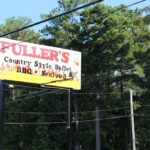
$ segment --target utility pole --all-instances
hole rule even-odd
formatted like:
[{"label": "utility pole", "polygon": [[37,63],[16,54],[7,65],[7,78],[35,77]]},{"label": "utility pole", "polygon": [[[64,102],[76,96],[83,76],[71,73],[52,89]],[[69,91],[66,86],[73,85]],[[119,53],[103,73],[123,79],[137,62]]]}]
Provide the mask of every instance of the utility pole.
[{"label": "utility pole", "polygon": [[3,132],[4,118],[4,95],[3,91],[4,93],[3,86],[3,82],[4,81],[0,80],[0,150],[3,150],[3,145],[2,147],[3,143],[2,145],[3,136]]},{"label": "utility pole", "polygon": [[[100,116],[99,116],[99,107],[98,104],[97,104],[97,106],[95,107],[95,112],[96,112],[96,150],[101,150],[101,136],[100,136]],[[97,101],[100,99],[100,96],[98,92],[96,97]],[[97,103],[99,103],[97,102]]]},{"label": "utility pole", "polygon": [[101,143],[100,138],[100,126],[99,113],[99,108],[97,105],[95,109],[96,109],[96,150],[101,150],[101,144],[100,141]]},{"label": "utility pole", "polygon": [[136,150],[135,137],[135,131],[134,122],[134,118],[133,105],[133,93],[132,95],[133,92],[131,88],[130,90],[130,107],[131,115],[131,119],[132,133],[132,140],[133,146],[133,150]]},{"label": "utility pole", "polygon": [[68,92],[68,127],[67,125],[68,133],[68,140],[67,143],[68,141],[67,148],[68,150],[72,150],[72,89],[69,89]]},{"label": "utility pole", "polygon": [[[78,116],[78,108],[76,100],[74,98],[74,105],[75,115],[76,129],[76,135],[78,132],[79,125]],[[80,150],[80,145],[79,140],[77,140],[75,146],[75,150]]]}]

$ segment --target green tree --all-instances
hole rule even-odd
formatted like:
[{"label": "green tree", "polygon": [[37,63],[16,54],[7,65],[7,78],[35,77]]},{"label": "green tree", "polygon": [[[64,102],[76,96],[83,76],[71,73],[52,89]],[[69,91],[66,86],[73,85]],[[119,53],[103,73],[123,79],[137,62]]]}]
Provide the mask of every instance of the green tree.
[{"label": "green tree", "polygon": [[[98,90],[99,93],[112,92],[116,92],[115,96],[111,97],[111,108],[114,104],[114,107],[127,106],[129,105],[129,96],[128,92],[131,87],[138,92],[138,97],[143,90],[144,89],[140,86],[142,83],[141,76],[142,74],[141,67],[137,67],[137,58],[135,54],[139,51],[144,52],[148,42],[149,29],[148,25],[144,23],[144,18],[142,15],[145,10],[136,10],[122,9],[121,11],[117,11],[118,8],[112,8],[102,5],[96,5],[95,7],[87,9],[81,13],[80,30],[76,33],[79,33],[79,36],[77,36],[75,45],[83,48],[81,51],[86,50],[85,58],[83,54],[83,61],[84,69],[82,70],[85,75],[96,75],[94,79],[90,84],[90,87],[86,85],[87,80],[85,81],[86,87],[86,91],[91,91],[95,92]],[[127,118],[118,120],[113,123],[113,127],[111,129],[115,134],[105,137],[105,133],[108,130],[104,127],[102,130],[102,140],[103,140],[110,144],[108,150],[111,145],[111,149],[129,149],[129,145],[131,141],[130,123]],[[108,98],[102,95],[100,98],[100,108],[110,107],[110,104],[107,104]],[[130,111],[119,111],[114,115],[128,115]],[[140,104],[139,99],[137,97],[135,104]],[[107,145],[102,145],[104,149],[108,147],[106,146]],[[120,6],[121,9],[125,6]],[[117,131],[117,134],[114,132]],[[100,77],[98,81],[98,77]],[[117,143],[114,141],[118,141]]]},{"label": "green tree", "polygon": [[[68,15],[52,21],[42,32],[46,32],[50,33],[51,37],[49,40],[42,40],[42,42],[48,42],[53,45],[67,48],[76,49],[82,51],[82,76],[83,74],[82,93],[87,92],[100,93],[100,100],[97,101],[96,95],[75,97],[79,106],[80,110],[94,110],[95,105],[99,105],[101,109],[103,108],[122,107],[129,106],[129,89],[131,88],[138,92],[135,101],[136,106],[140,106],[140,98],[143,91],[141,76],[143,75],[142,67],[137,62],[139,51],[144,52],[145,49],[148,42],[148,37],[149,31],[148,24],[145,22],[146,18],[142,15],[145,10],[144,9],[140,10],[139,9],[133,10],[127,9],[123,9],[124,5],[114,8],[99,4],[89,8],[81,12],[71,21],[72,15]],[[112,120],[102,123],[102,133],[101,131],[102,140],[106,144],[102,144],[103,149],[123,149],[128,150],[131,144],[130,120],[125,118],[112,121]],[[81,125],[79,129],[79,134],[76,138],[80,139],[81,145],[87,150],[95,146],[95,130],[92,124]],[[109,113],[102,113],[100,117],[119,116],[129,115],[129,110],[119,110]],[[89,119],[93,119],[93,114],[80,114],[80,120]],[[68,3],[62,4],[53,12],[59,12],[65,8]],[[101,94],[102,93],[114,93],[110,95]],[[108,124],[112,125],[110,126],[108,131]],[[85,141],[84,137],[87,137]]]},{"label": "green tree", "polygon": [[[7,33],[15,30],[26,26],[30,24],[31,24],[32,20],[30,18],[24,17],[19,17],[17,18],[14,17],[6,19],[6,23],[5,24],[1,24],[0,27],[0,34],[3,35],[5,33]],[[6,37],[8,38],[18,40],[26,41],[30,42],[39,43],[39,33],[35,33],[35,31],[30,29],[25,29],[27,30],[22,30],[22,31],[11,34]]]},{"label": "green tree", "polygon": [[[141,68],[141,73],[142,71],[141,78],[142,82],[139,83],[141,83],[140,86],[141,86],[143,90],[141,94],[140,93],[140,97],[138,93],[134,96],[135,99],[139,99],[139,101],[140,105],[135,110],[139,117],[136,117],[137,126],[136,130],[137,138],[137,144],[139,149],[144,149],[148,150],[149,148],[149,132],[146,131],[149,131],[150,127],[148,123],[150,121],[148,116],[149,112],[149,106],[148,106],[150,102],[149,99],[149,92],[150,88],[149,83],[150,82],[149,77],[149,60],[150,56],[149,54],[150,48],[149,50],[150,41],[149,26],[150,22],[149,15],[149,8],[145,8],[144,11],[146,11],[146,15],[144,16],[142,21],[137,20],[137,23],[142,25],[143,27],[144,32],[141,31],[143,30],[138,30],[139,35],[138,37],[138,41],[140,41],[140,47],[136,53],[135,54],[137,62]],[[144,51],[141,51],[141,48],[144,47]],[[144,23],[144,27],[143,25]]]},{"label": "green tree", "polygon": [[36,120],[36,123],[47,123],[47,125],[36,125],[35,132],[32,143],[32,149],[35,150],[41,149],[50,150],[56,149],[57,150],[62,149],[66,149],[66,142],[67,136],[66,123],[62,123],[61,125],[61,122],[66,122],[67,119],[66,114],[67,113],[59,113],[66,111],[67,105],[66,107],[67,99],[67,95],[60,92],[61,91],[58,92],[54,90],[55,91],[50,91],[53,93],[49,93],[45,92],[44,96],[41,97],[39,102],[38,111],[38,112],[42,112],[45,113],[38,116],[38,120]]},{"label": "green tree", "polygon": [[[75,24],[79,21],[78,16],[79,18],[79,12],[75,12],[68,14],[50,21],[49,20],[49,25],[46,25],[44,29],[41,30],[42,33],[46,33],[50,34],[51,38],[47,39],[43,39],[41,42],[48,45],[55,46],[59,46],[64,48],[68,48],[69,43],[71,42],[73,37],[74,37],[74,32],[76,32],[75,27],[74,29],[74,24]],[[58,7],[54,8],[49,14],[43,14],[40,16],[44,19],[66,12],[72,9],[76,8],[81,5],[91,2],[95,0],[58,0]],[[71,45],[70,46],[71,48]]]}]

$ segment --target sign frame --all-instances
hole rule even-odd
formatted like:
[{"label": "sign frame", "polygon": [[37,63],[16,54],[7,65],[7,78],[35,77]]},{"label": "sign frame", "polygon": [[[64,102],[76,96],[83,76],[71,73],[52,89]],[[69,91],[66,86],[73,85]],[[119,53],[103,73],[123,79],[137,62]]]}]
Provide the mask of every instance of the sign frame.
[{"label": "sign frame", "polygon": [[23,84],[28,85],[34,84],[40,86],[38,85],[50,86],[54,87],[72,89],[76,90],[80,90],[81,88],[81,52],[66,49],[55,47],[36,44],[25,42],[13,40],[5,38],[0,38],[0,80],[4,80],[7,82]]}]

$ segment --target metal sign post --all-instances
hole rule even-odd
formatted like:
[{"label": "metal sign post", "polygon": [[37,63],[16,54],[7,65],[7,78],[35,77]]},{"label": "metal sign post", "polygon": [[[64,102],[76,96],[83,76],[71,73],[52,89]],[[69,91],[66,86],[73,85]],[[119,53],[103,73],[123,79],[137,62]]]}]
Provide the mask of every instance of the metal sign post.
[{"label": "metal sign post", "polygon": [[4,149],[3,148],[2,144],[3,134],[3,129],[4,119],[3,121],[4,117],[4,95],[3,91],[4,93],[3,86],[3,82],[4,81],[0,80],[0,150]]},{"label": "metal sign post", "polygon": [[68,127],[67,125],[68,133],[68,142],[67,146],[68,148],[66,149],[71,150],[72,148],[72,101],[71,94],[72,96],[72,91],[70,88],[68,91]]}]

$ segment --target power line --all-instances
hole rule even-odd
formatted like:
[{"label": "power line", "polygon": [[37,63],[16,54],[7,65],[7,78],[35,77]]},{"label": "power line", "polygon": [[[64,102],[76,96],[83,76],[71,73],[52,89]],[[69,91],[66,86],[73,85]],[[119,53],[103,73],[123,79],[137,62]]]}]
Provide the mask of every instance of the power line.
[{"label": "power line", "polygon": [[[109,92],[95,93],[87,92],[89,93],[72,93],[75,95],[94,95],[98,94],[103,95],[109,95],[117,93],[121,93],[122,92],[116,91],[118,92]],[[47,91],[47,88],[46,90],[34,92],[29,93],[30,95],[33,94],[37,94],[38,92],[38,95],[34,96],[28,97],[22,100],[16,100],[8,102],[9,103],[17,102],[20,101],[27,100],[34,97],[40,96],[46,94],[44,93],[39,94],[40,92]],[[55,90],[55,92],[48,92],[49,95],[49,93],[53,94],[57,94],[55,93],[60,94],[58,95],[63,94],[67,94],[67,92],[56,93],[59,91],[61,90]],[[22,98],[20,97],[26,96],[26,94],[24,95],[19,96],[16,98]],[[124,92],[122,93],[127,93],[128,92]],[[107,78],[109,77],[105,78],[105,79],[109,79]],[[94,79],[96,80],[100,79],[98,78],[99,79]],[[114,78],[116,78],[115,76]],[[20,87],[22,87],[21,85]],[[7,105],[7,102],[6,103]]]},{"label": "power line", "polygon": [[[129,109],[131,107],[126,107],[128,106],[124,107],[116,108],[101,110],[97,110],[99,111],[98,112],[105,112],[109,111],[122,110]],[[93,113],[97,112],[97,111],[82,111],[80,112],[76,112],[77,113],[86,113],[93,112]],[[75,113],[75,112],[74,112],[74,113]]]},{"label": "power line", "polygon": [[[24,94],[20,96],[15,96],[15,100],[16,98],[20,98],[23,97],[27,95],[38,94],[37,96],[41,94],[38,93],[45,92],[49,90],[48,88],[45,89],[41,88],[43,89],[39,91],[29,92]],[[57,94],[59,93],[56,92],[60,92],[60,90],[59,89],[55,89],[55,92],[54,91],[49,93],[54,94],[58,93]],[[68,94],[66,92],[62,92],[61,90],[61,93],[58,94]],[[6,98],[8,99],[4,99],[7,100],[12,99],[10,98]],[[27,97],[27,99],[29,98],[31,97]],[[43,94],[44,94],[45,93],[43,93]]]},{"label": "power line", "polygon": [[[45,93],[43,93],[39,94],[41,92],[47,91],[49,89],[45,89],[40,91],[27,93],[26,94],[19,96],[15,97],[18,98],[20,98],[26,96],[28,94],[30,94],[31,95],[32,93],[32,96],[24,98],[23,100],[19,100],[7,101],[5,104],[13,103],[26,100],[39,96],[44,95]],[[60,94],[58,95],[63,94],[67,94],[67,92],[63,92],[61,91],[61,93],[57,93],[57,92],[61,90],[58,89],[56,90],[55,88],[55,92],[50,92],[46,93],[46,94],[52,93],[50,94],[57,94],[55,93]],[[93,94],[91,95],[95,94],[94,95],[98,93],[96,93],[72,93],[76,95],[87,94]],[[108,94],[107,95],[115,93],[121,93],[119,92],[111,92],[113,93],[109,92],[111,93],[99,93],[99,94],[104,95]],[[21,87],[25,87],[27,86],[18,85],[17,86]],[[53,89],[53,87],[50,87],[50,89]],[[5,83],[3,84],[10,85],[6,83]],[[36,95],[34,96],[33,94],[38,94]],[[6,98],[9,99],[11,98]]]},{"label": "power line", "polygon": [[[92,79],[96,80],[100,80],[99,79],[103,80],[106,79],[104,80],[109,79],[114,79],[120,77],[118,76],[110,77],[110,75],[104,75],[106,74],[102,75],[97,75],[89,77],[84,79],[83,81],[86,81],[86,84],[84,86],[88,84],[90,84],[88,83],[94,80]],[[128,66],[121,68],[117,68],[110,71],[114,71],[121,70],[126,71],[128,68],[128,70],[132,69],[136,69],[134,68],[129,68],[132,66],[126,65]],[[140,63],[138,64],[134,64],[137,65],[141,65],[139,64],[144,65],[142,68],[146,68],[146,69],[150,68],[150,65],[150,64],[145,65],[145,64]],[[85,80],[90,80],[88,82]],[[122,75],[125,76],[126,76],[126,74]],[[138,78],[142,78],[144,77],[140,77]],[[128,76],[130,76],[129,73]],[[149,67],[147,67],[148,65]]]},{"label": "power line", "polygon": [[[128,68],[128,70],[132,69],[136,69],[132,67],[135,67],[135,65],[145,65],[141,68],[144,68],[148,66],[150,67],[150,64],[146,64],[146,65],[142,63],[146,63],[146,62],[142,62],[140,63],[133,64],[133,66],[129,65],[123,65],[123,67],[121,68],[115,68],[112,70],[110,71],[114,71],[121,70],[126,71]],[[99,77],[105,77],[109,75],[104,74],[102,75],[95,75],[88,77],[85,79],[83,80],[87,80]],[[148,62],[150,61],[146,61]]]},{"label": "power line", "polygon": [[94,93],[89,93],[91,92],[87,93],[71,93],[74,95],[98,95],[96,94],[103,95],[109,95],[119,93],[129,93],[127,92],[121,92],[117,91],[119,92],[108,92]]},{"label": "power line", "polygon": [[[14,98],[20,98],[26,96],[28,94],[33,95],[25,98],[22,99],[24,100],[16,100],[10,101],[6,101],[6,103],[9,102],[7,103],[12,102],[16,102],[30,99],[31,98],[43,95],[48,94],[60,94],[58,95],[63,94],[69,94],[65,92],[62,92],[61,90],[61,93],[60,90],[51,91],[51,92],[44,93],[38,94],[41,92],[47,91],[49,89],[44,89],[46,90],[43,90],[35,92],[27,93],[23,95],[16,97]],[[37,94],[35,96],[32,94]],[[60,93],[58,93],[59,91]],[[9,97],[8,99],[10,99]]]},{"label": "power line", "polygon": [[[64,90],[65,91],[69,90],[66,88],[57,87],[57,88],[55,86],[44,86],[44,85],[33,86],[33,85],[20,85],[18,83],[13,83],[13,85],[15,85],[15,87],[31,88],[32,89],[34,88],[34,89],[43,89],[43,88],[51,89],[52,90],[52,89],[56,91],[60,91],[61,90],[61,91]],[[3,83],[4,85],[10,85],[10,83]],[[11,89],[14,89],[14,88],[11,88]],[[11,83],[12,84],[12,83]]]},{"label": "power line", "polygon": [[[101,15],[103,15],[111,13],[110,14],[114,12],[125,8],[127,8],[129,7],[143,2],[147,0],[138,1],[138,2],[132,3],[133,4],[128,5],[118,9],[120,9],[115,10],[110,13],[110,12]],[[42,36],[49,35],[49,33],[46,34],[43,34],[43,35],[39,35],[40,36],[35,37],[28,40],[32,40],[38,38],[38,37],[42,37]],[[10,46],[4,47],[4,48],[7,48],[17,44],[16,45],[24,42],[24,41],[21,41],[20,42],[12,45],[9,45]],[[85,5],[85,8],[86,6],[92,5],[92,3]],[[93,5],[94,3],[99,3],[97,1],[96,2],[93,2]],[[20,30],[20,29],[17,29],[17,30]],[[15,32],[15,31],[12,31],[12,32]],[[110,60],[107,60],[107,61],[110,61]],[[4,35],[0,36],[1,37]],[[102,2],[103,0],[101,0]],[[84,7],[83,5],[82,7]],[[48,19],[50,19],[49,17]],[[18,31],[16,31],[17,33]],[[80,7],[79,8],[80,9]],[[99,0],[100,1],[100,0]],[[77,8],[78,9],[78,8]],[[26,26],[27,27],[27,26]],[[1,49],[2,50],[2,49]],[[112,60],[112,59],[111,60]]]},{"label": "power line", "polygon": [[[43,89],[43,90],[32,92],[24,93],[23,95],[19,96],[15,96],[15,99],[27,96],[27,95],[38,94],[42,92],[44,92],[48,90],[49,89]],[[12,99],[13,98],[5,98],[5,101]]]},{"label": "power line", "polygon": [[[130,117],[130,115],[126,115],[122,116],[119,116],[107,118],[101,119],[85,120],[79,121],[78,120],[79,123],[90,122],[98,121],[107,120],[117,119],[121,118]],[[72,122],[75,123],[76,123],[76,121]]]},{"label": "power line", "polygon": [[[13,112],[5,111],[5,113],[12,114],[20,114],[35,115],[56,115],[63,114],[67,114],[67,112]],[[122,107],[118,108],[114,108],[110,109],[99,110],[99,112],[105,112],[109,111],[122,110],[128,109],[131,107]],[[89,113],[94,113],[97,111],[81,111],[77,112],[71,112],[74,114]]]},{"label": "power line", "polygon": [[143,107],[150,107],[150,105],[140,105]]},{"label": "power line", "polygon": [[36,39],[40,37],[46,36],[50,35],[47,33],[45,34],[39,35],[35,37],[33,37],[29,39],[26,41],[19,41],[18,43],[12,44],[8,46],[6,46],[0,49],[1,50],[14,46],[25,42],[30,42],[28,41]]},{"label": "power line", "polygon": [[[126,6],[119,8],[118,9],[111,12],[109,12],[99,15],[102,16],[108,14],[110,14],[117,11],[127,8],[132,6],[143,2],[147,0],[141,0],[143,1],[139,1]],[[91,5],[95,4],[101,1],[104,1],[102,0],[98,0],[100,1],[96,1],[92,3],[87,4],[87,5],[82,6],[80,7],[75,9],[83,9],[81,7],[87,7]],[[11,34],[17,32],[19,31],[17,30],[21,31],[19,30],[25,30],[22,28],[29,28],[30,26],[30,25],[16,30],[14,31],[12,31],[8,33],[5,33],[7,34]],[[47,34],[40,35],[36,37],[29,39],[30,40],[37,39],[35,38],[41,37],[47,35],[49,35],[49,33],[45,33]],[[1,50],[5,48],[6,48],[22,43],[26,41],[20,41],[19,43],[13,44],[3,48]],[[110,62],[110,60],[112,61],[113,59],[112,57],[112,59],[105,61],[106,62]],[[1,37],[7,36],[5,34],[3,35],[0,36]],[[50,18],[44,20],[47,20],[49,19],[52,20],[51,18],[55,19],[52,17]],[[34,24],[37,24],[35,23],[33,24],[30,24],[34,26]],[[38,21],[37,23],[39,23]],[[58,16],[59,18],[59,15]]]},{"label": "power line", "polygon": [[[89,93],[91,92],[85,93],[72,93],[75,95],[94,95],[99,94],[104,95],[108,95],[118,93],[122,93],[118,91],[119,92],[110,92],[104,93],[106,92],[100,93]],[[25,100],[38,96],[43,95],[45,94],[38,94],[38,95],[25,98],[24,100]],[[101,75],[100,77],[96,79],[94,78],[91,79],[94,80],[92,79],[98,80],[99,78],[102,79],[109,79],[110,77],[109,76],[107,77],[103,76],[106,78],[101,78]],[[31,95],[32,94],[36,94],[40,92],[42,92],[42,89],[41,91],[40,91],[29,93]],[[60,93],[56,93],[59,94],[68,94],[66,92],[62,92]],[[25,95],[27,94],[23,95],[17,97],[15,98],[19,98],[25,96],[27,96]],[[23,100],[14,100],[16,101],[11,101],[11,103],[14,102],[21,101]],[[51,94],[55,94],[58,90],[59,91],[58,89],[56,92],[50,92]],[[46,90],[48,89],[44,90],[43,91],[48,91]],[[117,77],[112,77],[115,78]],[[95,77],[97,77],[96,75]],[[21,85],[20,87],[22,87]],[[124,93],[126,93],[125,91]]]},{"label": "power line", "polygon": [[[140,67],[142,67],[143,70],[143,68],[147,69],[150,68],[150,64],[144,64],[150,61],[145,61],[147,62],[144,62],[133,64],[133,66],[131,65],[125,65],[121,68],[115,68],[112,70],[111,71],[123,70],[124,71],[134,69],[136,69],[132,67],[135,67],[137,65],[144,65]],[[103,79],[104,76],[105,80],[107,77],[107,79],[112,78],[116,78],[119,76],[110,77],[110,75],[102,74],[104,75],[93,75],[84,79],[83,80],[83,81],[87,80],[91,79],[90,80],[95,78],[99,79],[100,76],[100,79]]]},{"label": "power line", "polygon": [[[16,122],[17,123],[11,122],[7,122],[3,124],[8,125],[45,125],[60,124],[67,124],[67,122],[40,122],[30,123],[32,122],[28,123],[24,122],[20,123]],[[129,115],[125,115],[123,116],[116,116],[107,118],[99,119],[86,120],[76,121],[72,121],[72,123],[77,123],[75,122],[81,123],[85,123],[98,121],[109,120],[117,119],[124,118],[128,118],[131,116]],[[137,114],[133,115],[138,117],[142,116],[141,115]],[[142,115],[143,116],[141,117],[145,116],[149,117],[150,115]]]},{"label": "power line", "polygon": [[141,117],[150,117],[150,115],[140,114],[134,114],[135,117],[138,117],[136,116]]},{"label": "power line", "polygon": [[[128,5],[120,8],[117,10],[122,10],[122,9],[130,7],[136,5],[140,3],[144,3],[143,2],[148,0],[140,0],[142,1],[138,1],[134,3]],[[114,12],[113,10],[111,13]],[[106,14],[107,14],[107,13],[106,12]]]},{"label": "power line", "polygon": [[26,122],[22,123],[15,123],[11,122],[7,122],[3,124],[8,125],[46,125],[59,124],[67,124],[67,122],[45,122],[31,123],[24,123]]},{"label": "power line", "polygon": [[[17,100],[9,101],[5,102],[5,104],[16,103],[17,102],[21,102],[25,100],[29,100],[29,99],[33,98],[44,95],[48,94],[52,93],[51,94],[55,92],[46,92],[48,93],[44,93],[35,95],[25,98],[21,100]],[[62,94],[64,94],[63,92]]]},{"label": "power line", "polygon": [[57,15],[43,20],[29,25],[18,29],[4,34],[2,35],[0,35],[0,37],[4,37],[13,33],[21,31],[26,29],[40,24],[46,22],[57,18],[68,14],[73,12],[87,7],[93,5],[102,1],[104,0],[98,0],[93,2],[92,2],[88,4],[82,6],[71,10]]},{"label": "power line", "polygon": [[[60,124],[67,124],[67,122],[38,122],[32,123],[34,122],[30,123],[32,122],[28,123],[24,122],[20,123],[15,122],[17,123],[11,122],[7,122],[3,124],[8,125],[45,125]],[[94,122],[99,120],[103,121],[101,120],[110,120],[117,119],[121,118],[130,117],[130,115],[125,115],[123,116],[118,116],[107,118],[99,119],[85,120],[78,121],[78,123],[83,123]],[[76,121],[72,121],[72,123],[76,123]]]},{"label": "power line", "polygon": [[[43,93],[34,95],[26,98],[21,99],[23,100],[19,99],[20,100],[6,101],[5,104],[13,103],[20,102],[21,102],[25,100],[29,100],[29,99],[44,95],[51,94],[58,94],[56,95],[69,94],[65,92],[58,93],[54,92],[46,92],[48,93]],[[122,92],[110,92],[108,93],[72,93],[75,95],[82,95],[80,94],[85,95],[94,95],[98,94],[105,95],[110,95],[116,93],[122,93]],[[124,92],[123,93],[127,93],[128,92]],[[21,95],[19,98],[22,97]]]},{"label": "power line", "polygon": [[[15,122],[17,123],[11,122],[6,122],[3,124],[8,125],[45,125],[60,124],[67,124],[67,122],[37,122],[33,123],[29,122],[31,123],[21,122],[23,123],[19,123]],[[99,121],[97,120],[101,121],[106,120],[110,120],[124,118],[128,118],[131,116],[129,115],[125,115],[123,116],[116,116],[107,118],[99,119],[86,120],[76,121],[72,121],[72,123],[77,123],[75,122],[81,123],[85,123]],[[136,114],[134,114],[134,116],[139,117],[142,115]],[[150,117],[148,115],[144,115],[145,116]],[[143,114],[142,116],[143,118]]]},{"label": "power line", "polygon": [[42,112],[13,112],[5,111],[5,113],[10,114],[20,114],[33,115],[56,115],[67,114],[67,112],[44,112],[46,113]]},{"label": "power line", "polygon": [[[4,34],[2,35],[0,35],[0,37],[4,37],[13,33],[18,32],[25,29],[35,26],[40,24],[54,19],[65,15],[73,12],[87,7],[103,1],[104,0],[97,0],[99,1],[92,2],[88,4],[82,6],[71,10],[67,12],[63,13],[60,14],[49,18],[43,20],[29,25],[15,30]],[[102,16],[103,16],[107,14],[110,14],[117,11],[130,7],[136,5],[145,1],[148,1],[146,0],[140,0],[142,1],[138,1],[129,5],[125,6],[111,12],[106,13],[99,15]]]}]

